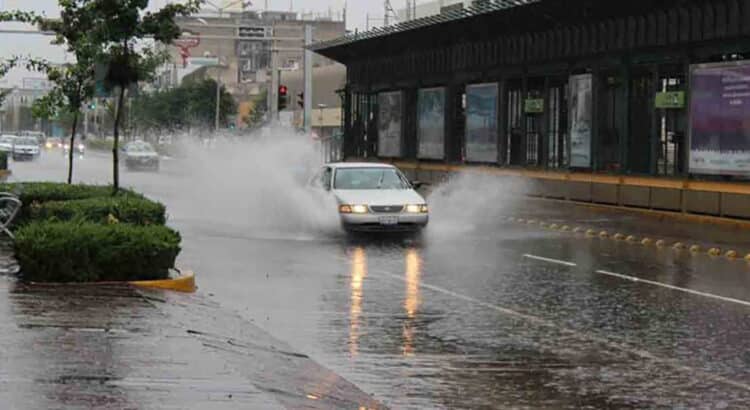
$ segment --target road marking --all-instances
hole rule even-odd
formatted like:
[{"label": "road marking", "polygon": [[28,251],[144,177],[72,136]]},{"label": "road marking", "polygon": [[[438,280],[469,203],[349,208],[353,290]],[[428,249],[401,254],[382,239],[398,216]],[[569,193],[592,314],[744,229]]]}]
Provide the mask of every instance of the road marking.
[{"label": "road marking", "polygon": [[[645,350],[638,349],[623,343],[616,342],[604,337],[596,336],[589,332],[584,333],[564,327],[554,321],[523,313],[497,305],[486,302],[440,287],[420,282],[419,287],[450,296],[510,316],[516,317],[538,325],[559,330],[575,337],[596,342],[608,347],[632,354],[646,360],[650,360],[671,366],[688,374],[699,375],[709,380],[721,383],[745,390],[750,392],[750,384],[739,381],[735,381],[728,378],[684,365],[675,359],[664,359]],[[398,275],[382,270],[371,270],[369,275],[379,274],[380,277],[395,281],[408,283],[408,279],[403,275]]]},{"label": "road marking", "polygon": [[675,286],[663,283],[635,277],[602,270],[597,270],[596,273],[610,276],[634,282],[639,282],[674,290],[708,298],[710,298],[726,302],[734,303],[746,306],[750,306],[750,302],[699,291],[689,289]]},{"label": "road marking", "polygon": [[534,255],[528,254],[524,254],[523,257],[525,258],[551,263],[558,264],[571,267],[576,267],[577,265],[576,263],[560,260],[549,258]]}]

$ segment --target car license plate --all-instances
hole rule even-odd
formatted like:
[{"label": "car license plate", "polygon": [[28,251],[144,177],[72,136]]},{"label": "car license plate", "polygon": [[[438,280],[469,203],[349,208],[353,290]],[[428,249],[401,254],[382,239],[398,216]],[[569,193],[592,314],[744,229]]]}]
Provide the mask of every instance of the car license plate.
[{"label": "car license plate", "polygon": [[394,216],[390,216],[386,217],[380,217],[378,222],[382,225],[397,225],[398,223],[398,217]]}]

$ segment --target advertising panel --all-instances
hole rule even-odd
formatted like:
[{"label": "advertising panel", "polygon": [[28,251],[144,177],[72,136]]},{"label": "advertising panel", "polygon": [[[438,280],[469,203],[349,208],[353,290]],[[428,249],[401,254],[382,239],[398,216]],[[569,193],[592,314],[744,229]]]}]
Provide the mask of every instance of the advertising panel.
[{"label": "advertising panel", "polygon": [[417,116],[418,126],[417,132],[418,134],[418,157],[425,159],[443,159],[445,151],[444,147],[445,121],[445,88],[429,88],[418,90]]},{"label": "advertising panel", "polygon": [[498,99],[498,88],[496,84],[481,84],[466,86],[466,160],[470,162],[482,162],[495,163],[498,159],[498,126],[497,121]]},{"label": "advertising panel", "polygon": [[399,90],[395,92],[386,92],[378,94],[378,157],[402,157],[402,115],[403,111],[402,98],[402,94]]},{"label": "advertising panel", "polygon": [[750,60],[740,62],[692,66],[691,75],[690,124],[690,158],[689,165],[691,173],[705,174],[750,175]]},{"label": "advertising panel", "polygon": [[570,122],[570,163],[571,167],[584,168],[590,168],[592,164],[591,152],[592,130],[592,105],[593,101],[592,82],[593,78],[591,74],[584,74],[580,75],[575,75],[570,77],[570,98],[569,102]]}]

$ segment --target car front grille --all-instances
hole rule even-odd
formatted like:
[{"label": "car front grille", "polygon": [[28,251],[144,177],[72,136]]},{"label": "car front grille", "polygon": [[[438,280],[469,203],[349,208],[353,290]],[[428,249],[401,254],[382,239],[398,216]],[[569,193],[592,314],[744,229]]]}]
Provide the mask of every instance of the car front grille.
[{"label": "car front grille", "polygon": [[374,213],[397,213],[402,212],[404,206],[400,205],[386,205],[382,206],[370,206],[370,210]]}]

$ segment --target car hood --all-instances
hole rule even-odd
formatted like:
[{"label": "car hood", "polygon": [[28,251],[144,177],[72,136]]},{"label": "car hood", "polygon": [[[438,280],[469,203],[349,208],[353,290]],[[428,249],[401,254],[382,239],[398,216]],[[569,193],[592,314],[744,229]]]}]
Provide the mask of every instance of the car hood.
[{"label": "car hood", "polygon": [[414,190],[409,189],[405,190],[334,190],[333,193],[340,204],[385,206],[390,205],[423,204],[425,201],[423,197]]},{"label": "car hood", "polygon": [[159,154],[154,153],[144,152],[138,152],[136,153],[128,153],[125,155],[129,157],[140,158],[157,158]]},{"label": "car hood", "polygon": [[31,150],[38,149],[38,146],[34,145],[16,145],[15,144],[14,149],[18,149]]}]

